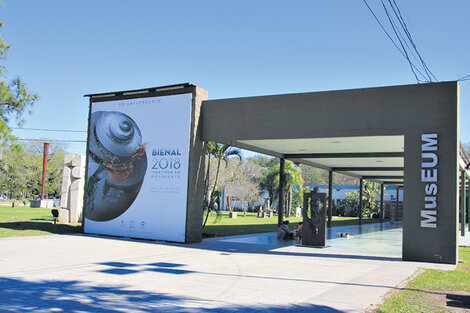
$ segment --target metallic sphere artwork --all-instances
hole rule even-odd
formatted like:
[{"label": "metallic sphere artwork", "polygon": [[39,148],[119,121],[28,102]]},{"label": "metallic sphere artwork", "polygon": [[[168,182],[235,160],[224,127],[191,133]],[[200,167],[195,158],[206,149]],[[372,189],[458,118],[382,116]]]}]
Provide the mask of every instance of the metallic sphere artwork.
[{"label": "metallic sphere artwork", "polygon": [[89,144],[88,180],[85,192],[85,217],[94,221],[109,221],[121,215],[129,208],[136,198],[141,188],[147,167],[147,157],[140,130],[134,120],[127,115],[117,111],[98,111],[91,114]]}]

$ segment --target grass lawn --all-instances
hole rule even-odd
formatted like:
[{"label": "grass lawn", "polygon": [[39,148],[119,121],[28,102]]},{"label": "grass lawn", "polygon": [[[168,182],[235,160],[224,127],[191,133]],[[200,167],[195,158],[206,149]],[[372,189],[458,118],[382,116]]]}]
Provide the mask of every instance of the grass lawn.
[{"label": "grass lawn", "polygon": [[58,224],[53,223],[52,215],[50,209],[25,207],[24,206],[13,208],[10,206],[0,206],[0,238],[6,237],[25,236],[32,236],[56,234],[77,233],[82,231],[81,225],[77,224],[72,225]]},{"label": "grass lawn", "polygon": [[[25,207],[22,206],[13,208],[11,206],[0,206],[0,237],[29,236],[74,233],[78,233],[82,232],[82,228],[80,224],[69,225],[61,224],[54,225],[50,209]],[[266,218],[258,218],[256,213],[248,213],[244,218],[242,212],[238,212],[238,218],[234,219],[229,217],[229,212],[221,212],[218,218],[216,212],[211,212],[207,223],[203,233],[215,236],[227,236],[256,233],[273,232],[277,232],[277,225],[278,217]],[[345,217],[333,217],[333,226],[344,226],[357,224],[357,218]],[[291,229],[301,221],[302,217],[292,217],[287,219],[291,222]],[[364,224],[379,222],[378,219],[363,219]]]},{"label": "grass lawn", "polygon": [[[271,218],[258,218],[256,213],[247,213],[247,217],[243,217],[243,212],[237,212],[238,217],[236,219],[230,218],[228,212],[220,212],[218,219],[216,212],[211,212],[209,218],[203,231],[206,234],[216,235],[219,237],[228,236],[257,233],[276,232],[278,228],[277,224],[278,220],[278,216],[277,215]],[[356,225],[358,221],[358,218],[348,217],[333,217],[332,226],[341,226]],[[301,221],[302,221],[302,217],[292,217],[284,219],[289,220],[291,229]],[[377,223],[380,219],[363,219],[363,224]]]},{"label": "grass lawn", "polygon": [[470,247],[459,247],[459,259],[464,262],[459,264],[455,271],[426,270],[410,281],[407,286],[397,292],[392,292],[390,297],[373,312],[470,312]]}]

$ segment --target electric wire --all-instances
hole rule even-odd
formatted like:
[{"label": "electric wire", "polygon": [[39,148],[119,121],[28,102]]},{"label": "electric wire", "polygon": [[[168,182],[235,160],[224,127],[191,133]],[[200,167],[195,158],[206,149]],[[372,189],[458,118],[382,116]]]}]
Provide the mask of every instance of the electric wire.
[{"label": "electric wire", "polygon": [[[399,35],[401,39],[400,41],[402,41],[408,49],[408,50],[412,51],[415,49],[411,47],[410,46],[407,41],[404,37],[401,32],[398,32]],[[407,30],[406,25],[402,24],[402,22],[399,17],[398,21],[403,30],[405,26],[406,30],[404,31],[407,38],[410,38],[410,35]],[[411,53],[411,54],[415,61],[422,64],[422,60],[420,60],[418,56],[415,55],[415,53]],[[389,21],[393,23],[396,28],[398,28],[396,24],[392,21]],[[397,15],[392,5],[392,9],[393,9],[396,16],[398,16]],[[426,79],[424,75],[420,73],[422,77],[423,76]]]},{"label": "electric wire", "polygon": [[[403,57],[405,57],[406,60],[407,58],[405,54],[399,47],[385,28],[376,15],[372,9],[369,5],[366,0],[363,0],[363,1],[373,16],[376,21],[385,33],[392,43],[397,49]],[[412,63],[411,62],[411,65],[421,76],[425,77],[423,73]]]},{"label": "electric wire", "polygon": [[462,77],[458,79],[456,80],[458,81],[465,81],[470,80],[470,75],[467,75]]},{"label": "electric wire", "polygon": [[[22,141],[37,142],[41,142],[45,141],[61,143],[82,144],[87,142],[86,140],[72,139],[47,139],[41,138],[43,139],[35,138],[18,138],[18,140]],[[58,129],[35,128],[34,128],[12,127],[10,128],[13,129],[19,130],[38,131],[54,132],[69,133],[87,133],[87,131],[74,130]]]},{"label": "electric wire", "polygon": [[85,143],[88,141],[84,140],[74,140],[56,139],[43,139],[25,138],[18,138],[18,140],[23,141],[43,141],[56,142],[60,142],[77,143]]},{"label": "electric wire", "polygon": [[[382,3],[390,23],[393,24],[392,27],[397,35],[399,41],[406,45],[406,46],[410,52],[406,55],[412,54],[410,55],[422,66],[424,71],[427,75],[422,77],[427,81],[432,81],[431,77],[424,62],[419,53],[411,37],[411,35],[399,11],[398,6],[396,9],[390,0],[387,0],[391,8],[398,21],[399,25],[405,34],[406,38],[402,35],[402,33],[397,25],[390,16],[386,6]],[[395,5],[397,3],[394,1]],[[407,43],[410,42],[410,44]]]},{"label": "electric wire", "polygon": [[438,80],[435,75],[431,72],[418,50],[410,32],[403,17],[396,1],[394,0],[388,0],[389,3],[402,28],[408,39],[419,59],[424,69],[428,75],[430,81],[432,81],[431,76],[437,81],[439,81]]},{"label": "electric wire", "polygon": [[13,127],[11,127],[11,128],[11,129],[26,130],[42,131],[59,132],[70,132],[83,133],[87,133],[87,131],[77,130],[72,130],[54,129],[34,128]]},{"label": "electric wire", "polygon": [[[413,64],[409,57],[408,53],[404,46],[403,42],[400,38],[399,34],[397,32],[396,26],[391,18],[383,0],[381,0],[382,5],[384,9],[388,19],[393,31],[394,31],[396,37],[397,37],[400,44],[402,48],[405,55],[405,58],[409,64],[412,72],[416,79],[418,83],[422,81],[418,78],[418,77],[415,71],[414,72]],[[423,77],[425,77],[424,74]]]}]

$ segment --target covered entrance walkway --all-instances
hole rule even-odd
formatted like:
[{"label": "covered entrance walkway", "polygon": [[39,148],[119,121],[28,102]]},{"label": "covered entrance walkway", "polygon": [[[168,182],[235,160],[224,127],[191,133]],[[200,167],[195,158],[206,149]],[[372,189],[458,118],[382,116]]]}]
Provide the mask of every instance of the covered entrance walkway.
[{"label": "covered entrance walkway", "polygon": [[[326,246],[331,250],[337,250],[349,254],[362,254],[374,256],[385,256],[401,258],[402,252],[402,223],[393,223],[387,222],[374,224],[348,226],[344,226],[328,228]],[[290,246],[298,246],[300,242],[296,240],[278,240],[275,233],[261,233],[257,234],[245,235],[207,239],[204,241],[219,242],[223,244],[230,243],[236,243],[250,245],[269,246],[272,248],[278,248]],[[341,233],[346,233],[351,236],[348,238],[337,236]],[[316,247],[312,251],[318,250]]]},{"label": "covered entrance walkway", "polygon": [[455,264],[457,260],[458,202],[459,162],[459,115],[458,86],[456,82],[440,83],[296,94],[214,100],[203,101],[201,108],[202,140],[220,142],[281,158],[281,169],[283,160],[288,159],[328,170],[332,174],[336,172],[351,175],[363,180],[369,180],[382,184],[404,187],[403,238],[402,259],[407,260],[450,263]]}]

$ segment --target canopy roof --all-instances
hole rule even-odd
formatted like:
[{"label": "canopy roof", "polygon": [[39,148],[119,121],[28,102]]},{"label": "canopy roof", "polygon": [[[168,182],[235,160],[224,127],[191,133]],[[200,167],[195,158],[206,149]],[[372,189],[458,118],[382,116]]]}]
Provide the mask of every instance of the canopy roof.
[{"label": "canopy roof", "polygon": [[252,140],[239,140],[230,144],[271,155],[283,157],[296,163],[301,163],[328,170],[391,185],[402,185],[404,174],[404,136],[370,136],[366,137],[344,137],[322,138],[290,139]]}]

